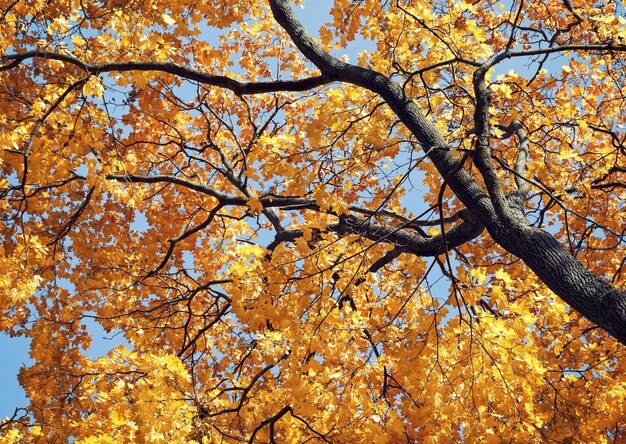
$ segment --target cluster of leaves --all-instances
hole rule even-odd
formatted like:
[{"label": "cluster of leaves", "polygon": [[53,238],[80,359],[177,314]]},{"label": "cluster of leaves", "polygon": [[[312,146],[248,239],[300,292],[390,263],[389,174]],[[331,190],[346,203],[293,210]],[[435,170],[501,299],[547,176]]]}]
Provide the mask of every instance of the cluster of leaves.
[{"label": "cluster of leaves", "polygon": [[[334,0],[316,47],[347,59],[344,48],[357,42],[363,48],[353,62],[390,78],[445,138],[446,147],[427,147],[382,95],[317,70],[314,54],[303,53],[275,20],[274,10],[286,1],[38,0],[28,2],[0,0],[0,228],[3,243],[0,256],[0,329],[30,338],[33,363],[19,373],[31,405],[0,423],[0,442],[452,442],[581,442],[626,439],[624,346],[561,301],[524,263],[497,244],[467,210],[423,151],[445,149],[457,153],[464,171],[487,189],[491,185],[471,159],[478,146],[476,72],[485,67],[491,157],[504,192],[523,194],[527,223],[547,230],[589,270],[619,286],[623,281],[626,130],[625,24],[623,6],[614,0],[595,2],[404,0]],[[106,356],[92,356],[90,325],[95,322],[120,341]],[[304,15],[318,12],[317,1],[298,1]]]}]

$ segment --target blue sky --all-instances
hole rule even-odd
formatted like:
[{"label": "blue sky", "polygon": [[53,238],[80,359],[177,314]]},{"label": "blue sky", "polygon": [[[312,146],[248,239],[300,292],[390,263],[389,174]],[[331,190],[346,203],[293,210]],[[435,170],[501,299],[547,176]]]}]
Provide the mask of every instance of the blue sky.
[{"label": "blue sky", "polygon": [[18,385],[17,374],[20,367],[28,363],[29,359],[28,353],[29,349],[29,341],[24,338],[10,338],[8,335],[0,334],[0,349],[2,356],[0,363],[0,421],[7,417],[12,417],[16,407],[26,405],[26,400],[23,389]]},{"label": "blue sky", "polygon": [[[29,356],[29,339],[21,337],[12,338],[5,334],[0,334],[0,350],[2,354],[0,361],[0,422],[6,417],[11,417],[17,407],[25,407],[27,403],[24,391],[19,384],[17,377],[20,368],[33,362]],[[93,336],[92,346],[87,350],[86,354],[93,358],[102,356],[119,344],[125,341],[123,336],[105,332],[95,321],[87,320],[85,322]]]}]

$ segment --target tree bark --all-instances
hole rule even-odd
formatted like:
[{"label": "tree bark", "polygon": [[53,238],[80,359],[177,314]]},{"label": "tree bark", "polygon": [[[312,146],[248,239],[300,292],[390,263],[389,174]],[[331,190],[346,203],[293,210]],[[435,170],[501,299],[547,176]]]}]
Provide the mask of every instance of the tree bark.
[{"label": "tree bark", "polygon": [[498,212],[495,207],[491,190],[488,194],[460,165],[461,159],[452,152],[445,139],[421,112],[415,102],[406,96],[401,86],[382,74],[372,70],[342,62],[324,51],[306,32],[286,0],[269,0],[276,21],[284,28],[304,56],[317,66],[323,76],[362,87],[378,94],[419,141],[427,157],[431,160],[453,192],[486,228],[493,239],[506,250],[518,257],[559,297],[581,314],[616,338],[621,344],[626,344],[626,293],[589,271],[576,259],[548,232],[529,226],[524,217],[511,217],[520,214],[507,203],[507,208],[501,208],[502,202],[498,201]]}]

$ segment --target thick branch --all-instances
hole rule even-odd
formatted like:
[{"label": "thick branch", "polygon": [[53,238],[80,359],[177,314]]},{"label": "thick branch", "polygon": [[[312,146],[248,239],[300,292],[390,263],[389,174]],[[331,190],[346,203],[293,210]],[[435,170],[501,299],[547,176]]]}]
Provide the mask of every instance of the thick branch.
[{"label": "thick branch", "polygon": [[[167,183],[179,186],[211,196],[217,199],[222,206],[230,205],[243,206],[248,204],[249,198],[243,196],[239,197],[225,194],[209,186],[173,175],[142,175],[129,173],[127,174],[110,174],[105,177],[109,180],[113,180],[118,182],[133,183]],[[319,206],[313,200],[297,197],[265,196],[258,199],[264,208],[280,208],[284,210],[299,209],[309,209],[318,210]]]},{"label": "thick branch", "polygon": [[490,200],[475,180],[463,169],[458,167],[461,160],[458,156],[452,154],[446,141],[431,122],[423,115],[414,101],[405,94],[401,86],[378,72],[344,62],[325,52],[320,45],[315,42],[303,27],[290,7],[287,0],[270,0],[271,7],[276,20],[287,32],[303,55],[317,66],[323,74],[336,80],[357,85],[380,95],[421,144],[430,159],[437,168],[443,177],[447,177],[449,172],[456,170],[449,178],[449,186],[467,207],[479,209],[481,213],[495,221],[497,218]]},{"label": "thick branch", "polygon": [[215,198],[224,205],[228,205],[237,204],[241,205],[246,203],[248,199],[242,198],[238,198],[229,196],[219,191],[205,185],[175,176],[167,175],[153,175],[149,176],[134,174],[126,174],[120,175],[108,174],[105,179],[121,182],[140,183],[169,183],[182,186],[189,189],[211,196]]},{"label": "thick branch", "polygon": [[196,81],[203,84],[215,86],[230,90],[239,95],[247,95],[285,91],[306,91],[329,83],[333,81],[331,77],[323,75],[297,80],[279,80],[275,81],[243,83],[228,77],[219,75],[210,75],[194,69],[172,63],[160,62],[117,62],[98,64],[90,64],[70,55],[36,50],[18,54],[6,55],[0,58],[1,63],[12,62],[0,67],[0,72],[14,68],[27,59],[39,58],[59,61],[68,63],[78,67],[88,73],[96,75],[109,72],[143,71],[168,73],[189,80]]},{"label": "thick branch", "polygon": [[338,223],[328,225],[328,229],[341,235],[350,234],[356,234],[376,242],[392,243],[399,252],[410,253],[419,256],[437,256],[449,249],[457,247],[479,236],[485,228],[482,224],[465,211],[462,216],[464,221],[453,227],[443,235],[424,237],[414,231],[402,230],[396,227],[374,223],[367,220],[363,220],[351,215],[341,216]]},{"label": "thick branch", "polygon": [[475,129],[477,138],[476,147],[474,154],[474,162],[484,180],[488,192],[494,204],[496,210],[500,218],[509,223],[514,219],[510,213],[505,194],[503,190],[497,173],[491,161],[491,152],[489,136],[490,134],[490,126],[489,122],[490,118],[489,108],[490,102],[490,94],[485,79],[487,68],[482,67],[475,71],[473,78],[473,84],[476,102],[474,117]]},{"label": "thick branch", "polygon": [[[436,256],[448,250],[462,245],[478,237],[484,229],[483,225],[466,210],[460,211],[462,222],[449,229],[445,234],[428,237],[423,236],[412,230],[408,230],[401,227],[375,223],[368,220],[364,220],[352,215],[341,215],[337,223],[326,225],[327,230],[340,235],[355,234],[366,238],[375,242],[379,242],[393,245],[394,249],[369,271],[376,272],[383,266],[390,262],[402,253],[409,253],[418,256]],[[304,235],[303,230],[288,230],[277,233],[273,241],[266,247],[271,252],[284,242],[292,242]]]},{"label": "thick branch", "polygon": [[626,294],[624,290],[615,288],[605,280],[596,276],[588,270],[566,250],[562,246],[552,235],[540,229],[529,227],[523,233],[508,240],[502,238],[494,239],[502,246],[523,260],[552,291],[577,311],[612,335],[622,343],[626,345]]},{"label": "thick branch", "polygon": [[505,131],[503,138],[507,138],[514,134],[515,134],[518,140],[518,149],[513,170],[514,174],[514,179],[519,193],[523,196],[527,195],[529,188],[528,182],[526,178],[527,168],[527,163],[529,155],[529,143],[526,132],[522,124],[516,118],[507,126],[500,126],[501,129]]},{"label": "thick branch", "polygon": [[[486,227],[494,240],[504,248],[524,261],[550,289],[575,309],[614,336],[626,345],[626,292],[613,288],[608,282],[594,275],[572,256],[548,233],[521,223],[512,224],[502,219],[500,211],[495,211],[492,201],[483,191],[477,182],[463,168],[457,168],[461,159],[451,154],[443,137],[424,116],[413,101],[405,95],[400,85],[381,74],[371,70],[345,63],[329,55],[308,35],[289,6],[287,0],[269,0],[276,21],[285,29],[301,52],[325,74],[339,81],[357,85],[379,94],[422,145],[427,155],[455,194],[465,205]],[[508,58],[566,51],[589,51],[593,50],[626,51],[625,45],[600,44],[596,45],[572,45],[519,52],[507,51],[495,56],[483,66],[485,70],[497,63]]]}]

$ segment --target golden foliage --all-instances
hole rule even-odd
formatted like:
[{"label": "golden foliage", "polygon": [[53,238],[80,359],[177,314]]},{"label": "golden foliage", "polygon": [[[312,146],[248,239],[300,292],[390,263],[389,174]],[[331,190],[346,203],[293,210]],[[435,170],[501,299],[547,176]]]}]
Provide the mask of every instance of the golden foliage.
[{"label": "golden foliage", "polygon": [[[350,84],[322,82],[298,92],[265,84],[266,92],[250,94],[223,80],[227,77],[240,83],[290,81],[319,75],[274,20],[266,1],[0,1],[0,50],[3,66],[0,76],[0,232],[0,302],[2,331],[30,338],[33,364],[21,370],[20,381],[30,399],[27,418],[2,422],[0,442],[150,443],[193,442],[618,442],[625,439],[626,370],[623,347],[559,300],[525,265],[493,243],[487,233],[451,251],[424,258],[405,252],[373,272],[371,267],[395,247],[390,241],[331,228],[350,215],[426,236],[450,229],[452,222],[441,220],[462,208],[431,163],[424,160],[415,139],[378,95]],[[335,0],[317,35],[325,49],[400,81],[408,95],[461,155],[475,146],[473,74],[477,66],[506,51],[529,52],[496,63],[486,76],[491,95],[492,155],[507,192],[516,189],[511,170],[517,154],[516,139],[504,133],[514,119],[521,121],[529,137],[527,217],[546,228],[596,274],[622,285],[626,131],[624,52],[583,49],[583,45],[623,44],[626,36],[623,6],[617,2],[522,2],[491,2]],[[91,321],[119,340],[105,356],[93,355]],[[315,15],[321,7],[314,1],[296,1],[300,16]],[[405,225],[430,217],[429,233]],[[549,45],[578,48],[551,53],[532,53]],[[33,53],[19,62],[6,55]]]}]

